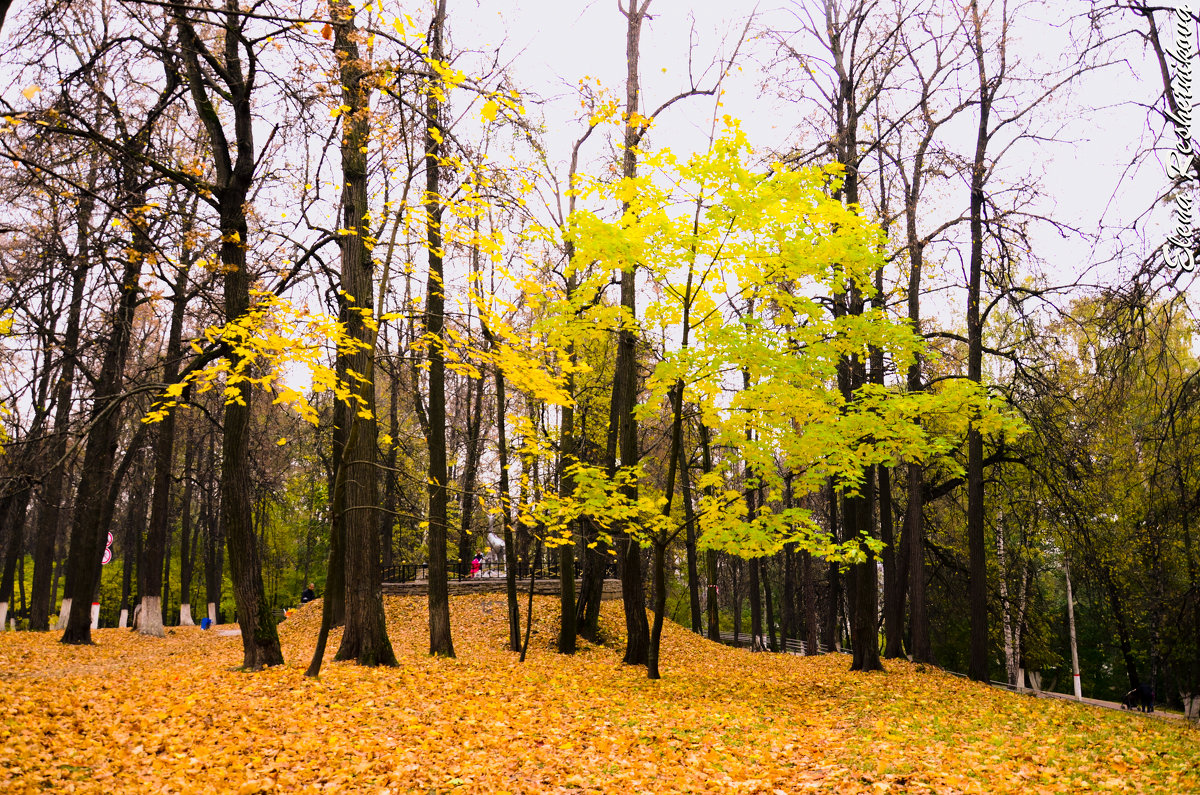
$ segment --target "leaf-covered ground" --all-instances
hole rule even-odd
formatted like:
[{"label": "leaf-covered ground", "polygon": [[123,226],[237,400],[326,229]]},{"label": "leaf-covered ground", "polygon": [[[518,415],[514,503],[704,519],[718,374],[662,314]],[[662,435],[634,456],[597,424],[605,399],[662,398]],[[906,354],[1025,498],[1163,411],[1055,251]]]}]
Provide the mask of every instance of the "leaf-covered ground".
[{"label": "leaf-covered ground", "polygon": [[506,628],[502,598],[476,595],[451,599],[457,660],[428,658],[424,598],[388,599],[390,630],[402,666],[393,670],[327,662],[319,682],[302,677],[315,641],[320,602],[308,604],[280,626],[288,665],[251,675],[233,670],[241,661],[240,638],[180,627],[165,639],[146,638],[125,630],[99,630],[94,648],[64,647],[56,634],[0,633],[0,792],[610,792],[1200,792],[1200,733],[1186,726],[1143,716],[1015,695],[893,661],[885,674],[850,674],[845,656],[814,658],[750,653],[713,644],[674,626],[664,629],[664,680],[647,681],[643,669],[621,666],[620,603],[605,603],[604,622],[613,647],[587,645],[572,659],[553,654],[555,599],[535,600],[535,638],[525,664],[503,648]]}]

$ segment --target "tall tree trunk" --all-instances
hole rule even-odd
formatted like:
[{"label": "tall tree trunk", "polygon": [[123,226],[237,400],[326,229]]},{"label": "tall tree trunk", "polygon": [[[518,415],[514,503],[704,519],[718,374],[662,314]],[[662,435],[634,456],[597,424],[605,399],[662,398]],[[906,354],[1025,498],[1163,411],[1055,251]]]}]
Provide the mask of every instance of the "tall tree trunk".
[{"label": "tall tree trunk", "polygon": [[[441,105],[438,86],[429,85],[426,95],[426,119],[425,150],[428,275],[424,324],[427,345],[429,402],[428,411],[428,495],[429,505],[428,528],[428,600],[430,643],[430,655],[454,657],[449,611],[446,550],[447,537],[447,469],[444,340],[444,302],[442,210],[440,187],[441,127]],[[441,62],[444,58],[443,38],[446,13],[446,0],[439,0],[429,31],[430,59]]]},{"label": "tall tree trunk", "polygon": [[[708,639],[720,642],[719,613],[718,565],[718,552],[714,549],[707,549],[706,554],[706,566],[707,584],[706,600]],[[699,432],[701,444],[701,464],[703,474],[708,475],[712,470],[711,442],[709,429],[702,421],[699,426]],[[705,487],[706,495],[712,496],[712,487]]]},{"label": "tall tree trunk", "polygon": [[[783,546],[783,592],[781,602],[781,651],[787,652],[787,642],[789,638],[799,639],[799,624],[795,607],[797,603],[796,574],[796,544],[789,542]],[[793,473],[789,471],[785,474],[784,481],[783,504],[786,512],[794,508],[793,481]]]},{"label": "tall tree trunk", "polygon": [[[195,30],[186,6],[177,0],[171,0],[193,104],[208,134],[216,176],[213,193],[221,236],[220,257],[223,275],[223,312],[226,323],[241,319],[249,312],[251,279],[247,269],[248,225],[246,212],[258,157],[253,139],[254,125],[251,98],[256,73],[253,60],[244,65],[240,49],[248,45],[242,28],[245,18],[235,0],[227,0],[219,41],[223,49],[222,86],[210,85],[200,65],[200,57],[216,60]],[[252,397],[250,383],[244,381],[227,388],[220,483],[221,513],[243,647],[243,667],[249,671],[283,663],[274,616],[265,595],[258,544],[253,528],[248,455]],[[233,372],[242,373],[250,364],[236,349],[226,356]],[[221,104],[226,113],[219,113],[212,99],[213,92],[224,95]],[[232,121],[233,138],[227,136],[222,115]]]},{"label": "tall tree trunk", "polygon": [[[614,473],[618,438],[621,467],[633,467],[638,461],[637,426],[634,411],[637,399],[636,346],[636,263],[632,263],[621,273],[620,296],[623,317],[618,339],[606,456],[610,476]],[[649,657],[650,629],[646,616],[640,545],[623,526],[615,532],[620,571],[626,628],[627,644],[623,661],[627,664],[646,665]],[[637,172],[636,144],[643,130],[637,114],[639,107],[639,67],[641,26],[651,0],[631,0],[629,7],[621,11],[627,18],[626,39],[626,119],[622,165],[622,177],[633,179]],[[623,489],[624,496],[633,503],[637,498],[637,485],[629,485]]]},{"label": "tall tree trunk", "polygon": [[[923,464],[911,459],[905,466],[908,500],[905,513],[903,554],[907,558],[910,654],[914,662],[933,663],[925,595],[923,503],[924,479]],[[926,130],[914,156],[913,175],[907,187],[905,207],[906,240],[910,269],[906,296],[909,322],[914,333],[921,334],[920,293],[925,243],[918,234],[918,202],[922,192],[925,173],[923,169],[924,159],[936,128],[926,102],[923,106]],[[917,352],[906,371],[906,387],[909,393],[920,392],[923,387],[921,355]]]},{"label": "tall tree trunk", "polygon": [[[749,561],[749,592],[750,598],[752,649],[758,650],[762,641],[763,632],[759,558],[753,556]],[[757,475],[747,462],[744,469],[744,491],[747,508],[746,522],[749,526],[756,521],[758,514],[758,497],[760,493],[757,482]],[[743,388],[748,391],[751,385],[751,377],[748,369],[742,369]],[[745,433],[747,441],[753,441],[753,432],[748,425]],[[753,305],[747,314],[753,315]]]},{"label": "tall tree trunk", "polygon": [[[0,567],[0,603],[6,615],[12,600],[18,560],[24,556],[24,527],[26,522],[28,505],[32,494],[32,486],[27,480],[15,485],[15,493],[0,507],[3,511],[0,516],[3,526],[0,530]],[[3,628],[4,617],[0,616],[0,632]]]},{"label": "tall tree trunk", "polygon": [[[908,503],[906,509],[906,525],[905,534],[909,559],[909,621],[912,658],[914,662],[934,663],[926,608],[925,589],[923,499],[922,494],[924,486],[923,467],[919,462],[910,462],[906,468],[908,480]],[[910,390],[913,382],[912,369],[910,368]],[[916,378],[919,386],[919,365]]]},{"label": "tall tree trunk", "polygon": [[1133,653],[1132,638],[1124,602],[1109,571],[1103,568],[1101,575],[1117,625],[1118,642],[1127,675],[1130,688],[1135,689],[1139,686],[1140,680],[1136,660]]},{"label": "tall tree trunk", "polygon": [[[399,425],[398,413],[400,385],[397,378],[399,367],[395,365],[389,374],[388,415],[388,434],[391,441],[386,452],[385,469],[383,474],[384,494],[382,503],[383,509],[379,515],[379,532],[382,556],[381,563],[384,568],[390,568],[394,563],[394,531],[399,506],[397,480]],[[385,357],[387,356],[385,337]]]},{"label": "tall tree trunk", "polygon": [[[243,382],[236,387],[236,399],[226,405],[224,433],[222,441],[222,471],[220,484],[221,510],[234,596],[243,645],[243,666],[247,671],[282,664],[283,660],[273,614],[265,595],[258,545],[253,526],[250,493],[250,475],[246,453],[250,443],[251,389],[249,383]],[[234,210],[223,212],[221,228],[225,239],[221,247],[222,260],[225,271],[225,316],[230,319],[242,317],[249,310],[249,279],[246,271],[245,248],[233,240],[245,240],[248,231],[243,210],[244,194]],[[235,354],[234,369],[245,366]]]},{"label": "tall tree trunk", "polygon": [[783,593],[781,599],[781,650],[786,652],[788,639],[799,639],[799,622],[796,617],[797,592],[796,585],[796,561],[795,544],[789,543],[783,548]]},{"label": "tall tree trunk", "polygon": [[[322,666],[330,631],[336,625],[335,604],[329,593],[333,587],[328,576],[340,572],[344,575],[345,567],[345,539],[342,533],[331,534],[325,597],[322,603],[322,617],[314,652],[304,676],[313,678],[318,677]],[[343,460],[343,464],[335,464],[334,468],[337,473],[331,498],[331,518],[333,527],[337,528],[342,520],[337,514],[344,510],[346,483],[348,472]],[[339,587],[344,592],[344,578],[338,575]],[[353,425],[350,434],[354,433]]]},{"label": "tall tree trunk", "polygon": [[819,623],[815,581],[815,574],[813,570],[811,553],[804,551],[801,555],[801,574],[805,621],[805,650],[807,655],[816,655],[820,653],[818,638],[818,629]]},{"label": "tall tree trunk", "polygon": [[[660,534],[654,538],[654,621],[651,631],[647,665],[649,679],[660,679],[659,665],[661,644],[661,636],[666,604],[666,583],[665,560],[666,548],[676,535],[677,531],[669,534]],[[671,391],[671,401],[673,412],[672,432],[668,458],[668,466],[662,514],[669,521],[674,495],[676,477],[679,473],[678,463],[681,457],[682,437],[682,403],[684,388],[683,380],[676,380]],[[685,307],[683,346],[687,345],[688,314]],[[688,290],[690,294],[690,276]]]},{"label": "tall tree trunk", "polygon": [[[841,647],[840,614],[842,600],[840,570],[839,565],[831,561],[827,565],[828,579],[828,598],[824,623],[825,645],[829,652],[839,651]],[[840,525],[837,506],[838,502],[838,494],[834,488],[832,480],[826,485],[830,533],[835,542],[841,540]]]},{"label": "tall tree trunk", "polygon": [[733,630],[735,646],[740,644],[742,631],[742,594],[740,589],[741,581],[741,567],[742,559],[735,556],[729,556],[728,560],[729,564],[731,587],[732,592],[731,599],[733,606]]},{"label": "tall tree trunk", "polygon": [[[327,473],[328,483],[330,527],[329,534],[329,550],[322,615],[324,620],[325,604],[329,604],[330,627],[344,626],[346,609],[345,566],[345,542],[346,496],[342,468],[347,460],[346,447],[353,424],[351,407],[345,400],[335,400],[332,415],[330,467]],[[336,376],[340,383],[346,383],[349,377],[345,369],[349,365],[345,356],[337,356],[335,364]]]},{"label": "tall tree trunk", "polygon": [[103,517],[112,510],[106,506],[121,417],[121,392],[125,365],[129,349],[133,319],[139,293],[139,281],[143,263],[151,249],[144,212],[145,196],[140,170],[134,165],[141,150],[126,152],[123,192],[131,221],[132,243],[125,258],[118,285],[118,296],[99,372],[94,383],[88,435],[74,509],[69,549],[67,583],[72,602],[62,642],[69,644],[91,644],[91,604],[99,583],[103,539],[107,529]]},{"label": "tall tree trunk", "polygon": [[354,9],[347,0],[333,0],[330,5],[334,34],[334,53],[338,61],[342,91],[342,212],[341,259],[342,319],[348,336],[355,341],[354,349],[337,354],[346,361],[345,371],[356,374],[349,386],[351,424],[339,473],[344,471],[345,599],[345,626],[336,660],[354,659],[361,665],[397,665],[388,635],[382,600],[377,488],[377,429],[374,372],[376,337],[373,322],[367,322],[374,298],[374,262],[364,244],[371,231],[366,221],[370,216],[367,192],[367,152],[370,134],[370,82],[364,79],[365,65],[360,58]]},{"label": "tall tree trunk", "polygon": [[654,616],[647,659],[648,679],[660,679],[661,675],[659,667],[662,629],[665,614],[666,596],[665,555],[667,544],[660,539],[655,539],[653,546],[654,608]]},{"label": "tall tree trunk", "polygon": [[512,651],[521,651],[520,619],[516,577],[518,563],[516,545],[512,530],[512,518],[510,500],[510,487],[508,471],[508,450],[506,434],[506,385],[502,370],[496,365],[495,370],[497,424],[497,438],[500,468],[499,477],[499,495],[502,509],[503,535],[505,547],[506,587],[506,598],[509,629],[509,644]]},{"label": "tall tree trunk", "polygon": [[777,642],[775,626],[772,591],[770,583],[770,558],[760,558],[760,577],[763,585],[768,642],[771,651],[780,651],[781,649]]},{"label": "tall tree trunk", "polygon": [[137,565],[138,557],[136,553],[138,545],[134,534],[140,532],[140,528],[136,527],[133,518],[135,508],[131,505],[127,508],[126,515],[121,534],[122,574],[122,583],[119,620],[118,624],[119,628],[127,628],[130,609],[130,601],[134,571]]},{"label": "tall tree trunk", "polygon": [[904,633],[905,591],[904,580],[900,573],[899,553],[901,549],[894,530],[891,477],[892,469],[881,465],[877,467],[878,483],[878,500],[880,539],[884,545],[883,555],[884,577],[884,626],[885,644],[884,657],[894,659],[904,657],[903,637]]},{"label": "tall tree trunk", "polygon": [[72,263],[72,290],[65,332],[61,347],[62,363],[55,392],[54,433],[49,445],[48,456],[52,468],[47,474],[41,490],[42,507],[34,549],[34,569],[31,601],[30,630],[49,631],[53,600],[51,578],[56,540],[60,531],[68,438],[70,426],[74,381],[80,334],[80,318],[91,257],[91,218],[95,202],[93,191],[96,183],[97,168],[94,160],[88,178],[88,190],[81,192],[76,219],[77,251]]},{"label": "tall tree trunk", "polygon": [[184,626],[194,626],[192,615],[190,599],[196,546],[192,515],[194,468],[194,458],[195,454],[193,433],[190,427],[185,435],[185,446],[183,480],[183,489],[180,499],[180,599],[179,625]]},{"label": "tall tree trunk", "polygon": [[703,621],[700,600],[700,580],[698,566],[696,519],[691,488],[690,471],[685,456],[680,472],[683,504],[685,515],[685,544],[688,578],[690,624],[693,632],[701,635],[703,631],[702,625]]},{"label": "tall tree trunk", "polygon": [[472,532],[472,522],[474,517],[475,489],[478,467],[483,409],[484,383],[482,379],[467,378],[468,392],[470,408],[467,416],[466,457],[462,470],[460,508],[459,549],[458,557],[461,565],[466,567],[462,574],[469,572],[470,563],[475,553],[475,538]]},{"label": "tall tree trunk", "polygon": [[759,558],[748,558],[749,580],[748,587],[750,599],[751,619],[751,635],[754,650],[758,649],[764,634],[763,627],[763,615],[761,591]]},{"label": "tall tree trunk", "polygon": [[1013,624],[1012,607],[1008,585],[1007,569],[1009,564],[1004,535],[1004,524],[1002,519],[996,533],[996,559],[999,571],[998,586],[1001,605],[1001,629],[1005,668],[1006,680],[1010,685],[1017,686],[1018,646]]},{"label": "tall tree trunk", "polygon": [[[852,670],[865,672],[883,670],[880,658],[877,631],[877,617],[878,599],[876,559],[870,548],[863,545],[866,561],[855,565],[854,577],[855,585],[855,596],[853,608]],[[860,496],[845,497],[844,516],[848,538],[873,535],[871,509],[875,496],[874,472],[869,471]]]},{"label": "tall tree trunk", "polygon": [[[980,93],[978,129],[970,182],[970,233],[971,237],[967,307],[967,378],[977,384],[982,384],[982,356],[983,328],[980,308],[983,255],[983,235],[984,184],[987,176],[986,157],[989,140],[989,117],[995,90],[986,73],[981,21],[977,0],[970,1],[974,29],[973,48],[977,67]],[[970,644],[968,670],[970,678],[983,682],[989,681],[989,645],[986,554],[984,518],[983,438],[973,422],[968,431],[967,492],[967,534],[969,557],[969,590]]]},{"label": "tall tree trunk", "polygon": [[[147,573],[145,584],[146,589],[141,595],[142,612],[139,630],[141,634],[163,637],[166,605],[170,588],[163,585],[169,570],[169,513],[173,466],[176,425],[176,412],[172,410],[158,423],[158,433],[154,448],[154,477],[150,516],[141,569]],[[172,312],[163,366],[163,384],[174,384],[178,379],[183,350],[182,335],[187,300],[189,256],[185,253],[184,262],[178,270],[174,290]]]},{"label": "tall tree trunk", "polygon": [[[224,563],[224,537],[219,500],[219,492],[217,464],[216,439],[215,432],[209,434],[206,474],[207,485],[203,492],[205,521],[205,592],[207,607],[207,616],[214,625],[220,617],[219,610],[222,598]],[[219,410],[221,416],[223,412],[223,405]]]},{"label": "tall tree trunk", "polygon": [[[575,593],[575,545],[573,532],[568,528],[568,537],[558,546],[560,586],[560,626],[558,638],[558,652],[564,654],[574,654],[577,647],[577,617]],[[575,480],[568,468],[577,461],[577,444],[575,436],[573,406],[569,405],[562,408],[561,426],[562,430],[559,482],[559,492],[566,499],[575,493]],[[572,396],[575,392],[574,371],[568,377],[568,390]]]}]

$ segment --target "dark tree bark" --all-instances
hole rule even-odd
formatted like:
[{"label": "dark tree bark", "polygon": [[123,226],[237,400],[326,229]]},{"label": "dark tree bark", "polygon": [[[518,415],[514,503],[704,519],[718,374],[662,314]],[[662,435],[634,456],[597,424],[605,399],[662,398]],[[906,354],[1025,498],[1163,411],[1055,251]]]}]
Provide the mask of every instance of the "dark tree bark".
[{"label": "dark tree bark", "polygon": [[189,427],[185,437],[185,444],[183,479],[183,488],[180,498],[180,602],[179,625],[184,626],[194,626],[191,608],[191,590],[196,549],[196,532],[193,528],[192,504],[193,500],[195,447],[192,429]]},{"label": "dark tree bark", "polygon": [[[763,621],[761,595],[759,558],[750,558],[749,562],[749,593],[750,597],[752,649],[758,650],[763,633]],[[758,497],[760,493],[757,481],[757,475],[747,462],[744,471],[744,493],[747,506],[746,523],[751,524],[756,520],[758,513]],[[748,391],[751,385],[750,370],[742,369],[743,388]],[[746,440],[753,442],[753,431],[748,427],[746,431]],[[748,314],[754,314],[752,305]]]},{"label": "dark tree bark", "polygon": [[[587,532],[584,538],[580,593],[576,601],[574,544],[560,549],[560,623],[559,652],[572,654],[576,648],[576,636],[580,634],[594,642],[598,640],[598,622],[604,575],[607,564],[604,546],[595,532]],[[560,493],[565,497],[575,494],[576,483],[567,468],[580,462],[580,443],[576,432],[574,403],[562,408]],[[566,277],[565,298],[571,302],[578,287],[579,279],[574,240],[568,240],[565,245],[568,272]],[[588,130],[574,143],[568,172],[568,184],[574,184],[577,173],[580,149],[596,127],[590,123]],[[577,386],[574,367],[577,363],[578,356],[573,343],[568,343],[568,355],[572,368],[567,377],[568,394],[575,399]],[[576,211],[577,194],[572,190],[568,197],[568,218]],[[582,522],[591,525],[586,517]]]},{"label": "dark tree bark", "polygon": [[781,601],[781,622],[780,629],[782,650],[787,651],[787,643],[789,639],[799,639],[799,622],[796,617],[797,592],[796,583],[796,553],[794,544],[790,543],[783,548],[783,591]]},{"label": "dark tree bark", "polygon": [[[637,399],[636,344],[636,264],[621,272],[620,299],[623,317],[618,339],[606,456],[610,475],[615,472],[618,439],[621,467],[633,467],[638,461],[637,426],[634,411]],[[626,664],[645,665],[649,662],[650,630],[646,615],[640,545],[623,526],[614,533],[619,562],[626,627],[627,645],[623,660]],[[637,173],[636,146],[643,129],[636,117],[640,106],[639,67],[641,26],[647,14],[650,0],[631,0],[628,9],[621,7],[627,21],[626,36],[626,120],[621,176],[632,179]],[[631,502],[637,499],[637,485],[629,485],[622,492]]]},{"label": "dark tree bark", "polygon": [[388,432],[392,441],[386,453],[385,470],[383,474],[384,492],[382,504],[383,508],[379,515],[379,531],[382,557],[381,561],[383,568],[390,568],[394,563],[394,532],[399,505],[397,477],[399,426],[399,391],[401,387],[397,378],[399,368],[395,367],[389,372],[388,415]]},{"label": "dark tree bark", "polygon": [[[855,599],[853,604],[852,671],[872,671],[883,670],[879,654],[877,631],[877,613],[878,595],[875,557],[868,547],[863,545],[867,560],[854,566]],[[871,509],[875,495],[874,473],[869,473],[860,495],[845,498],[844,515],[847,536],[856,538],[865,535],[873,535]]]},{"label": "dark tree bark", "polygon": [[496,366],[495,375],[497,418],[497,437],[500,466],[499,479],[499,487],[505,549],[506,579],[506,597],[509,631],[509,644],[513,651],[521,651],[520,621],[516,577],[518,563],[516,546],[512,531],[512,519],[510,501],[510,486],[508,472],[508,453],[506,427],[506,386],[503,372]]},{"label": "dark tree bark", "polygon": [[801,574],[805,622],[805,650],[807,655],[816,655],[820,653],[818,638],[818,630],[819,622],[815,580],[811,553],[804,551],[801,555]]},{"label": "dark tree bark", "polygon": [[718,575],[718,554],[716,550],[708,549],[705,554],[707,584],[706,593],[706,610],[707,638],[720,642],[719,596]]},{"label": "dark tree bark", "polygon": [[903,579],[900,575],[900,568],[897,553],[899,547],[895,535],[892,511],[891,469],[881,465],[877,468],[878,486],[878,502],[880,539],[885,546],[883,552],[884,580],[884,627],[885,643],[884,658],[900,658],[904,656],[903,641],[905,594]]},{"label": "dark tree bark", "polygon": [[139,558],[137,551],[139,546],[140,524],[136,524],[134,518],[135,510],[132,505],[127,508],[121,536],[122,572],[122,584],[120,610],[119,627],[123,628],[127,627],[129,617],[133,583],[135,572]]},{"label": "dark tree bark", "polygon": [[685,547],[688,575],[690,625],[693,632],[700,635],[703,631],[703,620],[700,601],[700,583],[698,565],[696,519],[691,489],[690,470],[685,457],[680,475],[681,481],[683,505],[685,514]]},{"label": "dark tree bark", "polygon": [[765,605],[765,614],[767,626],[767,635],[770,651],[784,651],[777,642],[774,615],[773,599],[770,581],[770,558],[760,558],[759,562],[760,566],[760,576],[763,586]]},{"label": "dark tree bark", "polygon": [[[665,560],[666,549],[680,531],[664,535],[660,534],[653,539],[654,553],[654,616],[647,661],[648,679],[660,679],[659,663],[661,644],[661,636],[666,604],[666,583]],[[673,412],[672,434],[668,457],[668,469],[666,478],[665,497],[662,513],[669,520],[674,496],[676,477],[679,469],[678,464],[681,457],[682,437],[682,403],[684,387],[682,380],[676,380],[671,391],[671,401]],[[683,346],[687,345],[688,312],[685,307],[683,324],[684,330]]]},{"label": "dark tree bark", "polygon": [[[987,150],[990,139],[989,119],[999,80],[990,80],[986,69],[981,17],[977,0],[970,1],[974,34],[971,43],[977,67],[979,86],[979,120],[970,180],[970,232],[971,238],[967,305],[968,379],[982,384],[982,357],[983,327],[980,306],[983,259],[983,230],[984,186],[987,175]],[[967,534],[969,557],[970,646],[968,672],[971,679],[983,682],[989,681],[989,642],[987,588],[987,564],[984,517],[983,438],[973,423],[968,431],[967,494]]]},{"label": "dark tree bark", "polygon": [[[574,654],[577,647],[577,618],[575,592],[575,553],[574,534],[568,529],[569,538],[558,547],[560,584],[560,625],[557,650],[563,654]],[[565,497],[573,496],[575,489],[575,479],[566,468],[577,461],[577,442],[575,437],[573,405],[563,406],[561,423],[562,431],[559,483],[560,494]],[[573,371],[568,377],[568,389],[570,394],[575,394],[575,380]]]},{"label": "dark tree bark", "polygon": [[[446,552],[447,534],[447,473],[444,339],[444,292],[442,246],[442,208],[440,195],[441,103],[436,92],[431,90],[426,93],[426,119],[425,150],[428,275],[424,324],[428,354],[428,493],[429,505],[428,528],[429,579],[428,594],[430,655],[454,657],[449,611]],[[439,61],[444,59],[443,37],[446,14],[446,0],[439,0],[429,32],[430,58]]]},{"label": "dark tree bark", "polygon": [[[332,415],[330,466],[327,471],[330,521],[329,551],[322,616],[324,621],[325,605],[329,604],[330,628],[343,626],[345,622],[346,600],[345,575],[345,537],[346,499],[345,484],[341,470],[347,460],[346,449],[353,422],[351,406],[345,401],[335,400]],[[335,362],[336,377],[344,384],[349,378],[345,370],[348,362],[345,356],[338,356]]]},{"label": "dark tree bark", "polygon": [[[220,617],[220,607],[222,599],[224,560],[224,537],[219,500],[219,476],[217,470],[216,429],[208,436],[208,453],[206,457],[205,478],[206,486],[203,491],[203,509],[205,517],[205,592],[207,607],[207,617],[215,624]],[[223,406],[217,410],[223,414]]]},{"label": "dark tree bark", "polygon": [[[796,581],[796,543],[786,543],[782,549],[783,573],[781,608],[781,651],[787,652],[787,642],[789,638],[799,639],[799,623],[796,607],[798,603]],[[783,505],[785,510],[790,510],[794,507],[793,482],[793,473],[788,472],[784,479]]]},{"label": "dark tree bark", "polygon": [[482,378],[476,379],[467,378],[468,404],[466,443],[466,458],[462,469],[460,507],[459,547],[458,556],[461,566],[469,567],[475,553],[475,538],[471,529],[474,516],[475,490],[480,450],[483,410],[484,382]]},{"label": "dark tree bark", "polygon": [[106,506],[121,417],[121,392],[134,314],[140,292],[139,281],[144,261],[151,249],[144,213],[132,208],[143,208],[146,203],[141,171],[136,165],[148,131],[144,129],[141,138],[132,141],[124,163],[123,191],[132,229],[132,240],[119,277],[118,296],[99,372],[94,382],[89,430],[75,504],[69,548],[67,582],[72,602],[62,642],[69,644],[91,644],[91,604],[99,583],[106,513],[111,513],[111,506]]},{"label": "dark tree bark", "polygon": [[18,560],[24,556],[24,528],[26,523],[28,506],[32,495],[33,488],[30,482],[22,478],[12,484],[13,492],[0,506],[0,521],[3,525],[0,529],[0,564],[3,568],[0,572],[0,602],[7,608],[12,602]]},{"label": "dark tree bark", "polygon": [[730,598],[733,608],[733,632],[735,645],[740,645],[742,625],[742,601],[743,595],[741,591],[741,567],[742,559],[730,554],[727,558],[729,566],[731,590]]},{"label": "dark tree bark", "polygon": [[752,558],[747,561],[749,572],[749,580],[748,587],[750,599],[751,619],[751,632],[752,642],[756,651],[764,634],[763,629],[763,612],[761,592],[759,558]]},{"label": "dark tree bark", "polygon": [[[830,561],[827,566],[828,580],[828,598],[823,625],[826,649],[831,652],[840,650],[841,644],[840,615],[841,617],[842,589],[839,564]],[[841,541],[839,514],[837,507],[838,495],[831,480],[826,488],[830,533],[834,541]]]},{"label": "dark tree bark", "polygon": [[372,232],[364,220],[370,217],[367,192],[367,146],[370,135],[370,83],[364,79],[365,64],[360,58],[354,8],[345,0],[334,0],[330,5],[334,34],[334,50],[339,66],[342,89],[342,218],[341,253],[342,319],[348,336],[356,342],[353,350],[339,350],[338,356],[345,359],[345,372],[356,374],[351,383],[350,429],[339,470],[344,500],[343,522],[345,542],[345,627],[336,658],[370,666],[398,664],[387,633],[382,597],[377,508],[377,430],[374,373],[376,334],[364,314],[371,311],[374,295],[374,262],[363,241]]},{"label": "dark tree bark", "polygon": [[[246,212],[257,160],[254,141],[254,121],[251,99],[258,71],[254,45],[242,29],[247,19],[236,0],[225,0],[222,17],[214,25],[219,52],[214,52],[197,32],[186,4],[172,0],[171,8],[182,46],[181,52],[193,105],[205,128],[212,151],[216,179],[211,187],[212,203],[218,214],[218,227],[221,234],[220,257],[223,274],[223,314],[227,323],[244,317],[250,308],[250,275],[247,270],[248,225]],[[249,671],[283,663],[274,617],[265,595],[257,539],[254,532],[247,451],[250,439],[251,385],[242,380],[225,409],[221,462],[220,508],[243,647],[243,667]],[[235,349],[226,355],[233,372],[242,372],[248,363]],[[202,56],[206,66],[220,63],[220,69],[208,71],[201,64]],[[212,96],[222,96],[220,113]],[[227,133],[225,123],[232,123],[232,139]]]},{"label": "dark tree bark", "polygon": [[[718,561],[718,554],[716,550],[710,548],[706,553],[706,572],[708,581],[706,597],[708,639],[720,642],[719,615]],[[711,442],[709,429],[701,422],[699,426],[699,432],[701,443],[701,464],[703,474],[709,474],[712,470]],[[713,491],[709,486],[705,491],[710,497]]]},{"label": "dark tree bark", "polygon": [[[141,634],[163,637],[169,587],[164,588],[164,582],[169,572],[169,514],[176,429],[176,411],[170,411],[158,424],[158,432],[154,448],[153,488],[149,523],[140,570],[146,571],[145,588],[141,595],[142,614],[138,629]],[[178,270],[174,290],[172,312],[163,365],[163,383],[172,384],[177,381],[183,354],[182,334],[187,302],[188,277],[190,265],[185,254],[184,263]]]},{"label": "dark tree bark", "polygon": [[80,331],[80,322],[85,286],[91,260],[91,217],[95,203],[93,192],[96,182],[98,169],[94,161],[88,177],[88,191],[81,192],[76,219],[77,250],[71,264],[72,289],[65,332],[62,343],[62,362],[55,391],[55,411],[53,436],[48,445],[48,456],[52,468],[47,474],[41,492],[42,507],[34,547],[34,568],[31,601],[30,630],[49,631],[54,595],[51,588],[51,570],[53,566],[55,546],[60,530],[67,450]]}]

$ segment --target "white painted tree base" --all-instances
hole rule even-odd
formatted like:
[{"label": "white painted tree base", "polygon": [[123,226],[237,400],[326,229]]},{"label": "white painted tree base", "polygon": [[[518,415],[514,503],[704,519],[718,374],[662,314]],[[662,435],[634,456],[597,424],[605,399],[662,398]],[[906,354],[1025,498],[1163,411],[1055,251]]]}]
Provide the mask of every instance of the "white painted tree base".
[{"label": "white painted tree base", "polygon": [[166,637],[162,621],[162,614],[161,597],[144,596],[141,601],[140,610],[141,610],[138,630],[141,634],[157,637]]},{"label": "white painted tree base", "polygon": [[4,602],[0,602],[0,627],[5,627],[7,620],[8,606],[9,606],[7,601],[2,601]]},{"label": "white painted tree base", "polygon": [[63,599],[61,606],[59,618],[55,628],[57,630],[65,630],[67,625],[71,609],[72,599],[70,596]]},{"label": "white painted tree base", "polygon": [[190,604],[181,604],[180,608],[179,621],[179,626],[194,626],[195,624],[192,617]]},{"label": "white painted tree base", "polygon": [[97,629],[98,625],[99,611],[100,607],[99,603],[92,603],[90,610],[91,619],[90,624],[91,629]]},{"label": "white painted tree base", "polygon": [[119,628],[123,629],[128,627],[128,622],[129,612],[127,608],[122,608],[120,612],[119,619]]},{"label": "white painted tree base", "polygon": [[217,624],[217,607],[215,603],[209,602],[207,606],[208,617],[212,625]]}]

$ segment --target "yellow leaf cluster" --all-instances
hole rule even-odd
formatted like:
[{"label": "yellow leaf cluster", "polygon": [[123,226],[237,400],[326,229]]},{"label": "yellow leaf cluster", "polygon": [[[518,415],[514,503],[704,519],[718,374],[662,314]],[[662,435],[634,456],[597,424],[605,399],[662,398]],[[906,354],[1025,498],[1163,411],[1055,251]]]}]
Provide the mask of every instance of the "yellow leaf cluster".
[{"label": "yellow leaf cluster", "polygon": [[[344,324],[326,314],[311,312],[267,291],[252,291],[252,307],[244,316],[227,324],[206,329],[202,340],[210,345],[220,343],[226,346],[231,354],[202,369],[190,372],[182,382],[167,385],[160,398],[144,418],[145,423],[161,421],[174,408],[189,382],[201,393],[219,387],[227,403],[245,404],[244,390],[255,387],[272,392],[272,403],[290,407],[312,424],[317,424],[317,413],[303,393],[289,385],[288,380],[300,368],[311,374],[313,393],[332,391],[339,400],[350,402],[360,400],[352,391],[352,382],[363,377],[349,372],[346,379],[339,379],[327,360],[326,349],[331,344],[343,352],[352,351],[365,345],[347,334]],[[369,308],[353,308],[368,326],[374,328],[375,322]],[[196,354],[204,351],[200,341],[194,341],[191,346]]]}]

